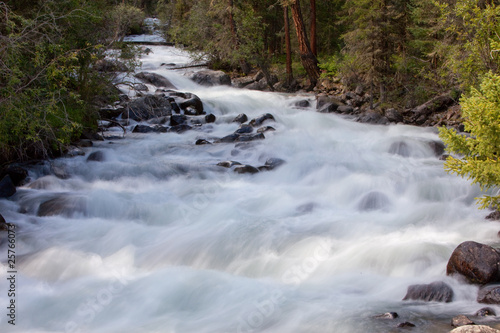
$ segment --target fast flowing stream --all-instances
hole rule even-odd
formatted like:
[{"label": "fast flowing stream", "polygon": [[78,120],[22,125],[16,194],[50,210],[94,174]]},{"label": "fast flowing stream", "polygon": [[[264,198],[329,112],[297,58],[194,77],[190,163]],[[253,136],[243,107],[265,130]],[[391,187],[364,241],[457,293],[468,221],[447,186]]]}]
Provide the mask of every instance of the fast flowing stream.
[{"label": "fast flowing stream", "polygon": [[[181,51],[168,47],[151,47],[154,52],[144,57],[142,70],[153,71],[169,78],[181,91],[195,92],[218,121],[184,133],[125,134],[124,139],[97,142],[82,156],[52,160],[53,167],[70,175],[65,180],[51,175],[47,166],[30,169],[31,181],[8,200],[0,200],[0,210],[8,222],[16,223],[16,326],[8,324],[9,289],[6,240],[2,236],[0,276],[0,332],[198,332],[398,332],[397,323],[409,320],[417,326],[411,332],[449,332],[449,319],[458,314],[472,314],[482,306],[475,301],[477,287],[467,285],[445,275],[446,264],[452,250],[465,239],[493,244],[499,227],[484,220],[485,212],[477,210],[473,200],[480,191],[461,178],[447,174],[428,142],[439,140],[435,130],[398,125],[378,126],[359,124],[332,114],[316,113],[314,97],[260,92],[224,87],[200,87],[177,72],[160,67],[160,63],[181,63],[190,61]],[[266,139],[238,147],[233,143],[195,145],[196,140],[227,136],[239,127],[231,119],[244,112],[250,119],[269,112],[277,121],[268,124],[277,130],[265,133]],[[453,303],[402,302],[408,285],[444,281],[455,289]],[[260,167],[270,158],[280,158],[287,162],[274,170],[252,174],[239,174],[215,164],[229,160]],[[39,204],[61,195],[76,206],[74,213],[43,217],[36,216]],[[394,321],[375,320],[372,316],[394,310],[401,317]],[[85,160],[93,151],[103,151],[103,162]],[[306,99],[311,102],[311,108],[296,108],[293,103]]]}]

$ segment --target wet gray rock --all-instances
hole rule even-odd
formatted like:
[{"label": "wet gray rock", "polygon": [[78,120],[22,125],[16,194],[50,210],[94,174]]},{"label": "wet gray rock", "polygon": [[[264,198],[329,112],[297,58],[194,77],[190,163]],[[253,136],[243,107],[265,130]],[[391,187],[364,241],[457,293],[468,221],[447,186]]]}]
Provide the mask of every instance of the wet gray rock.
[{"label": "wet gray rock", "polygon": [[456,327],[458,327],[468,325],[475,325],[475,323],[466,316],[464,315],[459,315],[451,319],[451,326]]},{"label": "wet gray rock", "polygon": [[254,174],[259,172],[259,170],[258,169],[250,165],[245,165],[237,167],[234,170],[235,173],[242,174],[247,174],[245,173]]},{"label": "wet gray rock", "polygon": [[187,120],[187,117],[184,115],[172,115],[170,118],[170,126],[175,126],[183,124],[185,124]]},{"label": "wet gray rock", "polygon": [[217,163],[217,166],[220,166],[226,168],[230,168],[237,165],[242,165],[242,163],[235,161],[225,161]]},{"label": "wet gray rock", "polygon": [[299,108],[309,108],[311,106],[311,102],[310,104],[309,100],[301,100],[294,103],[295,108],[296,107]]},{"label": "wet gray rock", "polygon": [[203,145],[210,144],[212,143],[204,139],[199,139],[194,143],[197,145]]},{"label": "wet gray rock", "polygon": [[214,123],[216,120],[216,116],[213,114],[209,114],[205,116],[205,122],[208,123]]},{"label": "wet gray rock", "polygon": [[269,121],[275,121],[275,119],[273,115],[269,113],[265,113],[267,114],[264,114],[255,119],[253,119],[250,121],[250,125],[254,127],[258,127],[262,125],[264,122]]},{"label": "wet gray rock", "polygon": [[16,188],[12,180],[10,175],[6,174],[0,181],[0,198],[6,198],[11,196],[15,194],[16,192]]},{"label": "wet gray rock", "polygon": [[484,307],[477,311],[474,315],[480,317],[492,316],[496,316],[496,314],[495,310],[489,307]]},{"label": "wet gray rock", "polygon": [[436,157],[439,157],[443,155],[445,151],[445,144],[440,141],[429,141],[428,144],[429,146],[433,151]]},{"label": "wet gray rock", "polygon": [[276,131],[276,129],[274,127],[270,126],[266,126],[259,128],[257,131],[257,133],[264,133],[270,131]]},{"label": "wet gray rock", "polygon": [[68,149],[68,150],[64,156],[64,157],[68,158],[72,158],[78,156],[84,156],[85,154],[85,153],[81,148],[77,147],[70,146]]},{"label": "wet gray rock", "polygon": [[260,167],[259,168],[260,171],[264,171],[265,170],[269,171],[279,167],[280,166],[286,163],[283,159],[277,158],[269,158],[265,163],[265,165]]},{"label": "wet gray rock", "polygon": [[28,171],[20,166],[18,165],[10,165],[6,167],[0,172],[0,179],[2,179],[7,175],[9,175],[14,186],[20,186],[24,185],[26,179],[27,179],[28,175]]},{"label": "wet gray rock", "polygon": [[360,116],[359,117],[357,121],[362,123],[377,124],[385,125],[389,123],[389,121],[386,117],[381,115],[377,112],[373,111],[370,111],[365,113]]},{"label": "wet gray rock", "polygon": [[239,129],[235,131],[235,133],[240,134],[248,134],[253,132],[254,128],[252,126],[248,125],[241,125]]},{"label": "wet gray rock", "polygon": [[339,107],[338,105],[337,112],[340,113],[349,114],[353,112],[354,110],[355,109],[351,106],[347,105],[340,105]]},{"label": "wet gray rock", "polygon": [[137,83],[133,85],[133,89],[136,91],[141,92],[147,92],[149,90],[147,86],[145,84],[141,83]]},{"label": "wet gray rock", "polygon": [[96,151],[92,153],[87,157],[87,162],[93,161],[98,162],[103,162],[105,159],[105,155],[103,151]]},{"label": "wet gray rock", "polygon": [[228,135],[220,139],[219,142],[226,143],[236,142],[239,139],[240,135],[235,133]]},{"label": "wet gray rock", "polygon": [[400,316],[395,312],[387,312],[382,314],[376,315],[372,318],[379,319],[388,320],[392,320],[397,318]]},{"label": "wet gray rock", "polygon": [[443,282],[439,281],[428,284],[412,285],[408,287],[407,293],[403,299],[404,300],[419,300],[429,302],[435,301],[436,302],[451,302],[453,298],[453,291],[450,286]]},{"label": "wet gray rock", "polygon": [[392,108],[385,110],[385,117],[391,122],[397,123],[399,122],[403,122],[404,119],[400,112],[393,108]]},{"label": "wet gray rock", "polygon": [[129,118],[137,121],[146,120],[156,117],[160,117],[170,115],[172,112],[172,108],[171,104],[169,100],[163,96],[159,95],[149,95],[142,97],[138,98],[132,101],[126,106],[125,110],[121,116],[125,119]]},{"label": "wet gray rock", "polygon": [[459,275],[463,277],[469,282],[475,284],[485,284],[497,282],[500,282],[499,266],[500,264],[500,255],[499,251],[487,245],[471,241],[467,241],[460,244],[453,252],[447,264],[447,275]]},{"label": "wet gray rock", "polygon": [[160,75],[155,73],[146,72],[142,72],[137,74],[136,73],[135,77],[146,83],[149,83],[157,87],[164,87],[170,89],[177,89],[168,79]]},{"label": "wet gray rock", "polygon": [[235,120],[234,118],[233,122],[244,123],[248,121],[248,118],[246,114],[242,113],[235,117]]},{"label": "wet gray rock", "polygon": [[479,289],[477,299],[478,303],[489,304],[500,304],[500,285],[495,285],[491,286],[486,286]]},{"label": "wet gray rock", "polygon": [[227,74],[222,71],[218,71],[206,69],[193,73],[190,77],[191,80],[201,85],[208,86],[227,85],[231,85],[231,78]]},{"label": "wet gray rock", "polygon": [[500,211],[494,211],[492,212],[485,217],[485,219],[495,221],[500,220]]},{"label": "wet gray rock", "polygon": [[167,131],[171,132],[182,133],[192,129],[192,127],[186,124],[178,124],[180,125],[173,126]]},{"label": "wet gray rock", "polygon": [[344,105],[342,102],[335,98],[330,96],[326,96],[322,95],[323,96],[317,96],[316,101],[316,106],[317,112],[324,113],[329,113],[336,112],[339,107]]}]

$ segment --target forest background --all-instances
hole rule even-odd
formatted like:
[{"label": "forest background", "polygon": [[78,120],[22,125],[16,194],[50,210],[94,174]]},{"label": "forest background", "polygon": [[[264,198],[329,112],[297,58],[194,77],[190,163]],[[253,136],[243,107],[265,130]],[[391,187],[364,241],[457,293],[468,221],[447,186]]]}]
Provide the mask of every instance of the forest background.
[{"label": "forest background", "polygon": [[[192,0],[16,0],[0,2],[0,155],[3,163],[56,156],[62,153],[67,145],[85,133],[95,131],[98,107],[117,98],[117,91],[112,89],[113,75],[102,72],[102,62],[105,57],[117,57],[131,72],[137,64],[139,50],[122,42],[125,35],[142,32],[142,22],[147,15],[161,18],[163,32],[169,41],[180,44],[207,60],[211,69],[221,69],[235,76],[245,76],[257,70],[263,71],[271,90],[275,81],[282,82],[286,90],[312,89],[325,80],[340,84],[347,90],[362,87],[371,97],[370,107],[410,109],[444,93],[451,95],[455,100],[479,97],[479,104],[488,102],[486,117],[478,120],[469,114],[465,117],[465,129],[474,135],[467,137],[459,135],[453,129],[443,131],[442,136],[451,149],[474,160],[489,161],[488,168],[475,171],[451,161],[447,169],[463,175],[488,174],[485,184],[500,184],[500,172],[497,161],[500,132],[500,84],[498,78],[500,59],[500,1],[488,0]],[[490,127],[485,137],[476,135],[478,127]],[[476,149],[482,143],[487,151]],[[469,107],[473,111],[482,107]]]}]

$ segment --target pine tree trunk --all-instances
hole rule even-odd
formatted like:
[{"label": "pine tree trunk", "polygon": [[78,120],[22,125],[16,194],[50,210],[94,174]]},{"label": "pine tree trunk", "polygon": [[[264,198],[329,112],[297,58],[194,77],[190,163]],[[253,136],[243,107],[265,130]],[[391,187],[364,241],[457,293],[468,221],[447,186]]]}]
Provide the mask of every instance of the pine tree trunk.
[{"label": "pine tree trunk", "polygon": [[318,61],[312,52],[310,46],[305,29],[305,27],[301,11],[299,0],[295,0],[291,5],[292,15],[297,35],[299,46],[299,50],[301,61],[303,66],[306,71],[310,81],[310,89],[312,89],[316,84],[320,74],[318,65]]},{"label": "pine tree trunk", "polygon": [[316,0],[310,0],[311,12],[310,34],[311,44],[311,50],[313,54],[317,57],[317,43],[316,22]]},{"label": "pine tree trunk", "polygon": [[283,6],[284,14],[285,32],[286,54],[286,64],[287,82],[287,86],[290,86],[293,80],[292,64],[291,49],[290,35],[289,22],[289,17],[288,8],[287,6]]}]

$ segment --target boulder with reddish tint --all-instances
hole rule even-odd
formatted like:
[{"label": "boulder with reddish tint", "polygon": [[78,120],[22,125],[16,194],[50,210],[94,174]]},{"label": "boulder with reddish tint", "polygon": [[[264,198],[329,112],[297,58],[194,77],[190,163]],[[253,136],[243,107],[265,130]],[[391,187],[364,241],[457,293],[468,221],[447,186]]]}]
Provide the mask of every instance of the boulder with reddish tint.
[{"label": "boulder with reddish tint", "polygon": [[499,271],[500,259],[500,255],[499,251],[489,246],[471,241],[466,241],[468,242],[461,243],[453,252],[447,264],[447,275],[459,275],[463,277],[469,282],[475,284],[485,284],[498,282],[500,277]]}]

